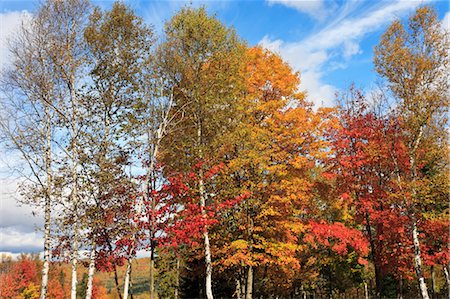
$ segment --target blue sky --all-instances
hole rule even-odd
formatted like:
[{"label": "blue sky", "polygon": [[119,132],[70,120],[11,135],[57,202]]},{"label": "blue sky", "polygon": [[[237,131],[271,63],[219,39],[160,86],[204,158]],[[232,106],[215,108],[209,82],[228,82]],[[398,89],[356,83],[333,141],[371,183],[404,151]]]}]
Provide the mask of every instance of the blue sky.
[{"label": "blue sky", "polygon": [[[346,88],[352,83],[367,90],[373,88],[376,78],[372,63],[373,47],[377,44],[382,33],[395,18],[404,20],[421,4],[430,4],[436,8],[439,18],[447,29],[450,27],[449,5],[448,1],[415,1],[411,0],[371,1],[299,0],[233,1],[192,1],[192,6],[204,5],[224,23],[235,28],[239,36],[252,45],[260,44],[280,54],[295,70],[300,71],[302,80],[300,90],[307,90],[309,97],[317,106],[333,104],[335,93]],[[30,217],[30,209],[16,206],[14,197],[17,182],[10,178],[6,178],[4,162],[11,157],[2,157],[0,152],[0,251],[40,250],[41,246],[40,234],[35,232],[36,227],[42,226],[39,218]],[[39,1],[2,0],[0,4],[0,66],[5,67],[9,62],[6,46],[6,39],[13,34],[23,18],[38,7]],[[161,34],[164,22],[181,7],[190,3],[191,1],[135,1],[127,0],[130,6]],[[112,1],[98,1],[94,3],[106,8],[111,7]]]},{"label": "blue sky", "polygon": [[[310,100],[319,105],[332,105],[335,92],[344,89],[352,83],[369,90],[376,79],[372,64],[372,51],[382,33],[395,18],[404,19],[422,4],[429,4],[436,7],[440,19],[447,17],[445,23],[449,28],[449,5],[447,1],[415,0],[366,1],[358,0],[343,1],[333,0],[309,0],[223,1],[140,1],[125,0],[129,5],[150,24],[153,24],[158,33],[162,32],[164,22],[170,18],[179,8],[190,3],[194,6],[204,5],[224,23],[235,28],[238,34],[251,45],[261,44],[277,52],[291,64],[294,69],[302,73],[303,83],[300,88],[308,91]],[[35,1],[5,0],[0,5],[0,12],[4,15],[20,11],[34,11],[39,2]],[[106,9],[112,5],[112,1],[93,1]]]}]

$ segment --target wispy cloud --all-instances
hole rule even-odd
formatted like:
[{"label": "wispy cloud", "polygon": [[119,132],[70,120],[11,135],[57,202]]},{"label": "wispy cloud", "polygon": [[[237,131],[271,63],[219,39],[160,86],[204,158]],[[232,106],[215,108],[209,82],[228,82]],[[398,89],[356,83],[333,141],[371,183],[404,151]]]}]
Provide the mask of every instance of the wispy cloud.
[{"label": "wispy cloud", "polygon": [[[272,40],[267,36],[262,39],[260,44],[279,53],[284,58],[297,70],[301,70],[302,78],[302,86],[308,90],[309,98],[317,105],[332,105],[336,88],[322,82],[324,72],[329,71],[330,62],[343,68],[353,56],[362,53],[361,42],[366,36],[379,30],[386,26],[393,20],[411,11],[425,1],[413,1],[399,0],[394,2],[381,1],[363,9],[356,9],[360,5],[353,0],[341,7],[336,13],[336,18],[324,25],[321,29],[301,40],[294,42],[285,42],[281,40]],[[286,5],[292,8],[292,2]]]},{"label": "wispy cloud", "polygon": [[197,8],[203,6],[213,13],[220,10],[226,9],[230,3],[229,1],[217,1],[199,0],[195,1],[189,0],[171,0],[167,1],[141,1],[139,4],[133,3],[132,6],[136,11],[140,11],[145,21],[153,27],[157,35],[161,35],[163,32],[165,23],[170,20],[170,18],[182,8],[187,6]]},{"label": "wispy cloud", "polygon": [[17,32],[22,22],[25,22],[30,19],[31,15],[28,11],[12,11],[8,12],[0,13],[0,64],[1,68],[5,67],[6,65],[10,63],[10,58],[8,48],[8,42],[13,36],[13,34]]},{"label": "wispy cloud", "polygon": [[40,252],[43,246],[42,243],[42,235],[37,232],[33,232],[25,233],[9,228],[0,228],[0,243],[1,245],[0,250],[3,252],[21,253],[22,252],[26,253],[35,252]]},{"label": "wispy cloud", "polygon": [[443,27],[448,31],[450,31],[450,12],[447,12],[444,17],[442,21]]},{"label": "wispy cloud", "polygon": [[310,16],[315,19],[322,20],[327,16],[330,10],[329,8],[330,4],[335,7],[335,4],[331,1],[327,2],[328,9],[326,9],[326,5],[324,0],[268,0],[269,5],[279,4],[296,9],[297,10]]}]

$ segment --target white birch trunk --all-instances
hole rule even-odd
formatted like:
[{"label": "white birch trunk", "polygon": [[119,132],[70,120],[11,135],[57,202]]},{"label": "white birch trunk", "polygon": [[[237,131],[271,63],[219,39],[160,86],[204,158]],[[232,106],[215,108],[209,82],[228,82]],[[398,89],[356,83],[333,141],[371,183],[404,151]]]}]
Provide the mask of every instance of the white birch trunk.
[{"label": "white birch trunk", "polygon": [[429,299],[428,291],[427,288],[424,277],[423,276],[422,265],[420,248],[420,244],[418,234],[417,226],[417,222],[414,218],[413,223],[413,230],[412,235],[413,233],[414,255],[414,259],[415,269],[418,280],[420,293],[422,298],[425,299]]},{"label": "white birch trunk", "polygon": [[[205,263],[206,265],[206,282],[205,280],[206,295],[207,299],[213,299],[212,284],[212,262],[210,245],[208,231],[208,226],[205,224],[204,237]],[[204,182],[203,177],[204,177],[202,165],[199,170],[199,178],[198,182],[200,202],[201,212],[203,217],[206,218],[207,216],[205,208],[206,206],[206,198]],[[198,157],[201,161],[204,158],[202,148],[202,124],[200,118],[197,121],[197,139],[198,153]]]},{"label": "white birch trunk", "polygon": [[[417,225],[417,221],[414,208],[412,215],[412,232],[414,251],[414,266],[418,281],[420,294],[423,299],[429,299],[429,296],[426,283],[423,275],[421,254],[420,247],[420,243]],[[417,176],[416,169],[416,161],[415,156],[418,147],[421,141],[423,133],[423,126],[420,126],[419,133],[414,143],[412,150],[410,154],[410,161],[411,173],[413,181],[413,189],[412,191],[413,195],[414,200],[417,194],[415,184]]]},{"label": "white birch trunk", "polygon": [[248,299],[252,299],[253,281],[253,269],[251,265],[248,267],[247,280],[246,297],[244,298]]},{"label": "white birch trunk", "polygon": [[[206,295],[207,299],[213,299],[212,286],[212,262],[211,255],[209,237],[208,232],[208,228],[209,227],[205,226],[204,237],[205,260],[206,268]],[[206,217],[206,209],[205,211],[206,203],[205,192],[203,178],[203,172],[201,169],[200,172],[199,186],[200,194],[200,204],[203,216]]]},{"label": "white birch trunk", "polygon": [[88,272],[88,277],[86,293],[86,299],[90,299],[92,298],[93,286],[93,279],[95,271],[96,250],[96,246],[95,242],[93,242],[90,255],[90,260]]},{"label": "white birch trunk", "polygon": [[365,299],[369,299],[369,297],[368,286],[366,282],[364,282],[364,289]]},{"label": "white birch trunk", "polygon": [[[450,299],[450,276],[449,271],[446,265],[445,266],[444,264],[443,269],[445,276],[447,284],[448,294],[448,299]],[[450,269],[450,264],[449,267]]]},{"label": "white birch trunk", "polygon": [[72,260],[71,262],[72,266],[71,295],[71,299],[76,299],[77,279],[77,272],[78,250],[78,183],[77,185],[78,177],[78,151],[77,147],[78,145],[77,140],[78,136],[78,117],[77,110],[78,102],[76,96],[74,83],[75,81],[72,74],[70,81],[70,94],[72,102],[72,117],[71,124],[72,128],[71,132],[72,144],[72,176],[73,184],[72,193],[73,219],[74,223],[73,228],[73,237]]},{"label": "white birch trunk", "polygon": [[46,120],[46,126],[45,130],[46,140],[46,155],[45,160],[47,176],[47,188],[45,196],[44,219],[44,261],[42,271],[42,279],[41,284],[40,299],[45,299],[47,295],[48,283],[48,278],[50,258],[50,236],[51,214],[51,206],[52,184],[52,175],[51,166],[52,150],[51,143],[52,139],[51,126],[51,120],[49,112],[47,107],[45,108]]},{"label": "white birch trunk", "polygon": [[[73,251],[71,261],[71,299],[76,299],[77,283],[77,264],[78,256],[77,258],[78,252],[78,250],[73,249]],[[77,248],[78,246],[75,241],[74,245],[74,248]]]},{"label": "white birch trunk", "polygon": [[129,288],[130,280],[130,276],[132,264],[131,263],[132,261],[129,257],[127,264],[127,268],[125,276],[124,288],[123,295],[123,299],[127,299],[128,298]]},{"label": "white birch trunk", "polygon": [[[157,156],[159,152],[159,147],[163,137],[164,137],[167,127],[170,122],[169,116],[173,103],[173,96],[171,95],[168,103],[167,110],[163,111],[161,122],[158,127],[156,131],[156,136],[154,145],[153,149],[150,154],[149,159],[150,162],[147,168],[146,183],[144,193],[148,200],[149,197],[150,176],[154,171]],[[134,244],[130,251],[127,262],[127,271],[125,276],[124,287],[124,294],[123,298],[127,299],[129,286],[130,282],[130,276],[132,264],[132,258],[131,253],[134,249]],[[153,274],[151,273],[150,283],[151,297],[153,299],[154,289]],[[138,202],[137,212],[138,216],[142,210],[142,200]],[[148,144],[150,144],[151,137],[151,133],[148,132]],[[135,241],[136,237],[136,233],[133,233],[132,240]],[[154,265],[151,264],[151,272],[153,271]],[[156,208],[152,203],[152,209]]]}]

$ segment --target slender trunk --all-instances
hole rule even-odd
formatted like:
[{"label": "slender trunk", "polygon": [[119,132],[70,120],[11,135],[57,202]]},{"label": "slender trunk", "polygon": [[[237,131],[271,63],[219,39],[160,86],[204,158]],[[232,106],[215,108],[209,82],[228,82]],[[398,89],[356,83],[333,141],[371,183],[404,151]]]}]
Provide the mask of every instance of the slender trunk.
[{"label": "slender trunk", "polygon": [[449,275],[450,263],[448,269],[446,265],[443,266],[443,269],[445,276],[447,284],[448,298],[449,299],[450,299],[450,273]]},{"label": "slender trunk", "polygon": [[[164,130],[166,123],[166,117],[163,121],[156,132],[156,139],[152,150],[149,156],[149,163],[147,168],[145,194],[147,200],[151,200],[151,214],[149,218],[150,222],[149,224],[150,238],[150,247],[151,252],[150,261],[150,299],[154,299],[155,296],[154,291],[154,264],[155,266],[154,260],[155,242],[154,238],[155,232],[155,214],[156,204],[154,198],[151,194],[152,189],[155,189],[153,185],[151,184],[155,182],[154,175],[156,158],[159,151],[159,146],[163,136]],[[150,146],[151,135],[148,131],[148,141]],[[141,207],[141,202],[138,206],[138,213],[140,213]],[[136,237],[133,235],[133,239]]]},{"label": "slender trunk", "polygon": [[74,242],[72,251],[71,264],[71,299],[76,299],[77,283],[77,266],[78,256],[77,258],[78,252],[78,243],[76,239],[78,238],[78,234],[74,234]]},{"label": "slender trunk", "polygon": [[88,272],[88,277],[86,295],[85,299],[90,299],[92,298],[93,284],[93,279],[95,270],[96,250],[96,246],[95,242],[93,242],[90,256],[90,260]]},{"label": "slender trunk", "polygon": [[174,299],[178,299],[179,297],[178,291],[179,291],[180,284],[179,280],[180,274],[180,261],[179,257],[177,257],[176,264],[176,286],[175,290]]},{"label": "slender trunk", "polygon": [[[156,223],[155,218],[155,208],[156,210],[155,200],[153,196],[151,196],[151,210],[152,214],[151,214],[150,243],[151,250],[150,257],[150,299],[154,299],[155,272],[155,246],[156,248],[155,239],[155,227]],[[154,175],[153,176],[152,181],[154,184],[155,180]],[[153,186],[151,187],[154,189],[157,187]],[[152,172],[153,170],[153,165],[151,168]],[[156,150],[157,152],[157,147]]]},{"label": "slender trunk", "polygon": [[306,299],[306,293],[304,289],[304,285],[302,283],[300,290],[302,299]]},{"label": "slender trunk", "polygon": [[366,282],[364,282],[364,289],[365,299],[369,299],[369,293],[368,286]]},{"label": "slender trunk", "polygon": [[51,160],[52,152],[51,143],[52,139],[51,130],[51,121],[49,112],[47,107],[45,108],[46,120],[46,126],[45,130],[46,140],[46,149],[45,164],[47,175],[47,185],[45,197],[44,218],[44,261],[42,271],[42,277],[41,286],[40,299],[45,299],[47,295],[48,282],[48,278],[50,258],[50,235],[51,213],[51,201],[52,187],[53,179],[52,181]]},{"label": "slender trunk", "polygon": [[[123,298],[126,299],[128,298],[128,295],[130,295],[131,299],[133,299],[132,286],[131,278],[132,274],[132,259],[128,259],[127,268],[125,277],[124,290],[123,294]],[[120,297],[121,298],[122,298],[121,294]]]},{"label": "slender trunk", "polygon": [[253,270],[252,266],[250,266],[248,267],[247,280],[246,295],[246,299],[252,299],[252,295],[253,279]]},{"label": "slender trunk", "polygon": [[75,80],[73,74],[70,79],[69,87],[70,91],[70,95],[72,102],[71,140],[72,152],[72,183],[73,185],[71,197],[73,208],[73,222],[74,220],[73,229],[73,235],[72,262],[71,260],[72,268],[71,297],[71,299],[76,299],[77,277],[78,246],[78,183],[77,185],[78,177],[78,145],[77,140],[78,136],[78,115],[77,108],[78,104],[76,96],[75,88],[74,84]]},{"label": "slender trunk", "polygon": [[[210,245],[208,231],[208,227],[206,224],[204,230],[203,236],[204,235],[205,262],[206,266],[206,295],[207,299],[213,299],[212,284],[212,262]],[[200,205],[203,217],[206,218],[206,195],[204,183],[203,179],[204,175],[202,166],[200,166],[199,173],[198,187],[199,186]],[[199,118],[197,124],[197,144],[199,152],[198,155],[202,163],[204,158],[202,148],[203,143],[202,140],[203,137],[202,132],[202,124]]]},{"label": "slender trunk", "polygon": [[133,287],[132,278],[131,280],[132,276],[132,272],[133,268],[132,266],[130,269],[130,275],[129,288],[130,298],[133,299]]},{"label": "slender trunk", "polygon": [[241,295],[242,291],[241,282],[240,284],[240,279],[238,278],[236,278],[236,288],[235,292],[237,299],[243,299]]},{"label": "slender trunk", "polygon": [[403,278],[404,277],[400,276],[399,283],[399,292],[398,299],[403,299]]},{"label": "slender trunk", "polygon": [[114,276],[116,291],[118,295],[119,299],[122,299],[122,296],[119,283],[117,267],[115,263],[114,264]]},{"label": "slender trunk", "polygon": [[130,279],[132,264],[131,259],[128,259],[127,268],[125,277],[124,288],[123,295],[123,299],[127,299],[128,298],[129,290]]},{"label": "slender trunk", "polygon": [[366,229],[368,233],[369,237],[369,241],[371,249],[371,257],[374,265],[375,275],[375,286],[376,290],[375,297],[377,299],[381,298],[381,273],[378,261],[377,249],[376,247],[371,225],[370,221],[370,217],[368,212],[367,210],[365,215],[366,221]]},{"label": "slender trunk", "polygon": [[155,282],[154,275],[154,264],[155,266],[154,257],[154,249],[152,244],[152,246],[150,260],[150,299],[154,299],[154,280]]},{"label": "slender trunk", "polygon": [[[414,253],[414,267],[417,277],[419,289],[419,295],[424,299],[429,299],[428,291],[425,280],[423,276],[422,265],[421,253],[420,248],[420,243],[418,234],[417,221],[414,203],[411,203],[409,209],[410,209],[409,214],[411,218],[412,224],[412,234]],[[409,153],[410,171],[412,179],[412,190],[413,198],[416,199],[417,194],[415,185],[417,176],[415,155],[418,147],[421,141],[423,133],[423,125],[419,129],[419,133],[417,137],[413,143],[410,153]],[[398,167],[397,159],[393,155],[393,160],[395,164],[396,168],[397,176],[397,180],[401,190],[401,180],[400,171]],[[405,202],[408,202],[406,197],[404,194]]]},{"label": "slender trunk", "polygon": [[[127,268],[124,281],[124,285],[123,298],[127,299],[129,291],[129,288],[131,276],[132,262],[133,258],[132,253],[134,251],[135,233],[133,233],[132,238],[133,244],[130,251],[129,252],[127,262]],[[122,299],[122,297],[120,294],[120,289],[118,285],[118,280],[116,276],[116,286],[120,299]]]},{"label": "slender trunk", "polygon": [[[211,255],[209,237],[208,232],[208,228],[206,225],[203,233],[204,237],[205,258],[206,270],[206,295],[207,299],[213,299],[212,286],[212,262]],[[206,204],[205,192],[203,178],[203,172],[201,169],[200,174],[199,184],[200,194],[200,203],[202,211],[203,216],[206,217],[206,212],[205,208]]]},{"label": "slender trunk", "polygon": [[435,299],[436,299],[437,295],[436,297],[436,287],[435,274],[435,270],[433,264],[430,268],[431,276],[431,280],[432,294],[432,298]]},{"label": "slender trunk", "polygon": [[[421,254],[419,237],[417,225],[417,220],[415,212],[415,208],[414,206],[411,214],[412,222],[412,232],[414,251],[414,266],[416,273],[418,281],[420,293],[423,299],[429,299],[429,296],[425,280],[423,275]],[[419,145],[421,141],[423,133],[423,126],[420,126],[419,133],[413,145],[412,150],[410,154],[410,165],[412,180],[412,188],[413,198],[415,199],[417,195],[416,188],[416,180],[417,176],[416,165],[416,160],[415,156]]]},{"label": "slender trunk", "polygon": [[[114,278],[117,295],[118,295],[119,299],[122,299],[122,296],[119,284],[118,274],[117,270],[117,266],[115,262],[113,262],[114,272]],[[112,255],[113,252],[113,250],[108,234],[105,234],[106,242],[108,246],[109,251]]]},{"label": "slender trunk", "polygon": [[42,275],[41,288],[40,299],[45,299],[47,295],[48,281],[49,266],[50,256],[50,197],[46,195],[45,209],[44,216],[45,220],[44,225],[44,261],[42,271]]},{"label": "slender trunk", "polygon": [[420,243],[418,235],[417,223],[417,219],[413,219],[413,230],[412,230],[414,249],[414,265],[416,273],[418,280],[419,288],[421,296],[424,299],[429,299],[428,291],[427,288],[423,274],[420,247]]}]

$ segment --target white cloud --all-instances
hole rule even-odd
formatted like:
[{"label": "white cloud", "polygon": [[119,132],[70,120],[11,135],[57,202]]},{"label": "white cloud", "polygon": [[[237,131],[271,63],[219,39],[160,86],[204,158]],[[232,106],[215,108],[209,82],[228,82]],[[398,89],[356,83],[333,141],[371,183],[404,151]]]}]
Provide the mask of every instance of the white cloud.
[{"label": "white cloud", "polygon": [[40,217],[35,217],[31,214],[36,211],[29,206],[25,205],[21,205],[17,202],[19,198],[18,189],[21,180],[17,179],[4,178],[0,180],[0,228],[11,227],[23,232],[29,232],[34,231],[35,227],[43,225]]},{"label": "white cloud", "polygon": [[16,252],[14,253],[23,252],[40,252],[42,249],[42,235],[37,232],[30,232],[26,233],[15,230],[14,228],[9,227],[7,228],[0,228],[0,250],[5,251]]},{"label": "white cloud", "polygon": [[444,17],[442,21],[443,27],[448,31],[450,31],[450,12],[447,12]]},{"label": "white cloud", "polygon": [[31,14],[26,11],[12,11],[8,12],[0,13],[0,65],[2,68],[10,62],[8,47],[8,40],[13,37],[18,30],[23,21],[24,22],[30,19]]},{"label": "white cloud", "polygon": [[377,31],[383,26],[387,25],[393,20],[399,17],[401,13],[412,10],[421,4],[423,2],[415,1],[401,1],[391,2],[386,5],[386,2],[380,2],[384,4],[356,18],[346,19],[341,20],[338,24],[334,22],[307,40],[306,43],[309,47],[323,49],[327,49],[339,46],[348,41],[354,41],[359,40],[366,34]]},{"label": "white cloud", "polygon": [[344,41],[343,52],[343,56],[345,59],[349,59],[353,56],[357,54],[361,54],[362,52],[358,43],[356,42],[350,41],[346,41],[345,43]]},{"label": "white cloud", "polygon": [[[18,204],[19,195],[17,191],[21,180],[14,177],[9,166],[15,167],[18,162],[19,157],[6,152],[0,147],[1,154],[0,155],[0,250],[16,253],[25,252],[38,251],[42,249],[42,238],[41,233],[36,232],[36,228],[42,226],[42,220],[38,217],[32,217],[33,208]],[[13,38],[15,33],[17,33],[22,23],[30,20],[31,14],[26,11],[9,11],[0,13],[0,69],[8,66],[11,62],[8,46],[9,40]]]},{"label": "white cloud", "polygon": [[[308,98],[318,106],[322,104],[328,106],[333,104],[336,88],[323,82],[322,78],[324,73],[333,65],[343,68],[352,57],[363,52],[359,44],[363,38],[369,34],[379,30],[403,14],[412,10],[425,1],[419,1],[398,0],[394,2],[382,2],[376,3],[353,17],[348,17],[350,12],[354,12],[358,4],[353,1],[348,5],[344,5],[340,12],[336,14],[336,18],[319,31],[299,41],[293,42],[285,42],[281,40],[272,40],[266,36],[260,41],[261,45],[278,53],[291,64],[294,69],[302,72],[302,87],[308,91]],[[292,6],[291,2],[285,5]],[[281,2],[277,0],[268,0]],[[334,60],[343,60],[338,62]],[[332,65],[328,65],[333,61]]]},{"label": "white cloud", "polygon": [[[305,13],[318,20],[323,20],[327,15],[327,11],[325,8],[325,0],[268,0],[268,4],[280,4],[288,7],[293,8],[303,13]],[[328,5],[332,2],[328,1]]]}]

